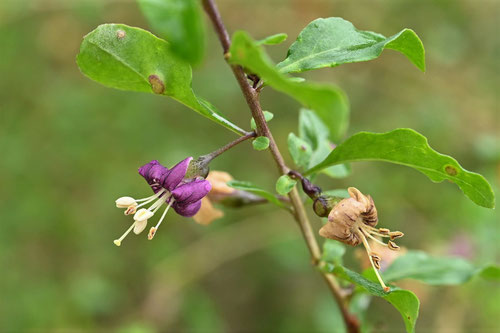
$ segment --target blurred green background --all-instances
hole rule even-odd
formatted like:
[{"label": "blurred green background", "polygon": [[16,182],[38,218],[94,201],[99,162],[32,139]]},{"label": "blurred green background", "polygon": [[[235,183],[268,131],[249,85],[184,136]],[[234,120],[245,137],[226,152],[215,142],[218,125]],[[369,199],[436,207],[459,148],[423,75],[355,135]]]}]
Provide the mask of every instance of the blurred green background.
[{"label": "blurred green background", "polygon": [[[131,223],[113,204],[122,195],[146,196],[150,191],[136,169],[153,158],[169,166],[184,157],[205,154],[234,139],[235,135],[165,97],[111,90],[82,77],[74,61],[83,36],[102,23],[120,23],[149,28],[134,1],[107,0],[1,0],[0,5],[0,239],[0,331],[72,332],[88,331],[159,332],[341,332],[338,312],[320,276],[313,270],[296,224],[286,214],[266,205],[227,211],[225,217],[206,227],[171,213],[153,241],[147,241],[145,234],[129,237],[119,249],[112,243]],[[220,9],[229,30],[246,29],[256,38],[282,32],[290,34],[288,42],[268,49],[275,62],[283,59],[289,46],[303,27],[317,17],[340,16],[354,23],[357,28],[391,35],[406,27],[414,29],[425,43],[428,73],[422,74],[397,52],[386,51],[378,60],[316,71],[306,78],[337,83],[348,93],[353,110],[349,135],[361,130],[380,132],[408,126],[427,136],[432,148],[455,157],[466,168],[484,174],[499,194],[500,164],[500,126],[498,90],[500,73],[499,2],[495,0],[404,0],[400,1],[296,0],[219,0]],[[374,197],[383,226],[406,232],[401,245],[438,255],[459,254],[479,265],[499,261],[498,211],[483,209],[470,202],[453,183],[433,184],[423,175],[406,167],[377,163],[354,163],[352,175],[344,180],[319,179],[324,190],[354,186]],[[411,281],[403,284],[418,295],[422,303],[416,332],[498,332],[499,286],[478,278],[460,287],[428,287]],[[206,59],[194,72],[194,90],[212,102],[233,121],[248,129],[249,112],[212,31],[208,33]],[[252,181],[272,190],[277,177],[271,156],[243,144],[216,160],[211,168],[230,172],[236,179]],[[287,159],[286,136],[296,130],[299,105],[287,97],[265,88],[262,104],[276,115],[270,126]],[[400,332],[405,328],[398,312],[381,299],[373,301],[367,315],[377,332]],[[360,271],[353,249],[348,249],[346,265]],[[321,221],[314,219],[315,230]]]}]

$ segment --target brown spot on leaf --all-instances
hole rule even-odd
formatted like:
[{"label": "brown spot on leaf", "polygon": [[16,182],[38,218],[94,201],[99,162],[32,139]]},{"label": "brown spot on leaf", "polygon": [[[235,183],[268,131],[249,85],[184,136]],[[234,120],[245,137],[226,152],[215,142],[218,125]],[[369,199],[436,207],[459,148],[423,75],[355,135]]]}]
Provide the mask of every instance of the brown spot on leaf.
[{"label": "brown spot on leaf", "polygon": [[122,39],[126,36],[126,32],[123,30],[118,30],[116,33],[116,35],[118,39]]},{"label": "brown spot on leaf", "polygon": [[165,90],[165,85],[161,79],[156,75],[150,75],[148,78],[150,84],[152,89],[155,94],[162,94]]},{"label": "brown spot on leaf", "polygon": [[458,173],[458,171],[454,166],[450,165],[446,165],[445,167],[445,171],[448,175],[452,176],[456,176]]}]

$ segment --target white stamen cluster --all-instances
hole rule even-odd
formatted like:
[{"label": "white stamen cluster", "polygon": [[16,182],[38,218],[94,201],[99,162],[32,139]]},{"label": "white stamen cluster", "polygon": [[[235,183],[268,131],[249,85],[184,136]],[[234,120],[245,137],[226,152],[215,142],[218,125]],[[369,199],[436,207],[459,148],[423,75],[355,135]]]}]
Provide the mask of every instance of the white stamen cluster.
[{"label": "white stamen cluster", "polygon": [[[174,201],[170,194],[167,190],[163,189],[153,195],[142,199],[137,199],[127,196],[116,199],[116,208],[125,208],[124,215],[130,215],[134,214],[133,219],[135,220],[132,224],[119,239],[114,240],[115,246],[120,246],[123,240],[132,230],[136,234],[140,234],[147,227],[147,222],[159,209],[162,205],[168,201],[168,204],[159,221],[156,226],[151,228],[148,234],[148,239],[152,240],[156,232]],[[156,201],[148,208],[139,208],[148,204],[156,199]]]}]

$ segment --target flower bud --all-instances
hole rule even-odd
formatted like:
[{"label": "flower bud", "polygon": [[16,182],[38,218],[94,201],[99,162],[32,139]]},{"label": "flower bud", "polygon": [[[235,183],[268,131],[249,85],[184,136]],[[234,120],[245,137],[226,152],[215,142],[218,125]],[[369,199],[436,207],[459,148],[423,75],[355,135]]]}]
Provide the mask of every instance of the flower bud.
[{"label": "flower bud", "polygon": [[343,198],[331,196],[318,196],[314,201],[313,205],[313,209],[316,214],[321,217],[327,217],[335,206],[340,202]]}]

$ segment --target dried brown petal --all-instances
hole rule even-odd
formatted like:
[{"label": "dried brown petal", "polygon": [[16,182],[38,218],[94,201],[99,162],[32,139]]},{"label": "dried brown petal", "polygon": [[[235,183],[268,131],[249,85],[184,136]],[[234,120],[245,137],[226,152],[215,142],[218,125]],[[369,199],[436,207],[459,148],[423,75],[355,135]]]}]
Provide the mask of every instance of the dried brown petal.
[{"label": "dried brown petal", "polygon": [[376,226],[378,222],[378,214],[373,200],[371,196],[367,196],[368,202],[369,204],[365,207],[367,207],[366,211],[361,214],[364,223],[372,227]]},{"label": "dried brown petal", "polygon": [[319,231],[319,235],[326,238],[337,240],[344,243],[348,245],[355,246],[361,243],[361,239],[359,239],[358,235],[352,232],[349,225],[345,225],[338,223],[327,222]]},{"label": "dried brown petal", "polygon": [[213,202],[217,202],[232,194],[237,190],[228,186],[227,182],[233,179],[231,175],[226,172],[213,170],[215,171],[210,171],[210,172],[206,179],[211,183],[212,189],[208,195],[208,196]]},{"label": "dried brown petal", "polygon": [[201,207],[199,211],[192,218],[199,224],[203,225],[207,225],[211,224],[214,220],[218,219],[224,216],[224,212],[214,207],[209,199],[205,197],[201,201]]},{"label": "dried brown petal", "polygon": [[354,187],[349,187],[348,191],[351,197],[340,201],[331,211],[328,216],[328,223],[320,229],[320,236],[337,240],[350,245],[355,246],[359,244],[361,240],[358,235],[359,231],[359,223],[363,223],[370,226],[374,226],[378,223],[377,212],[373,200],[370,196],[366,196]]}]

